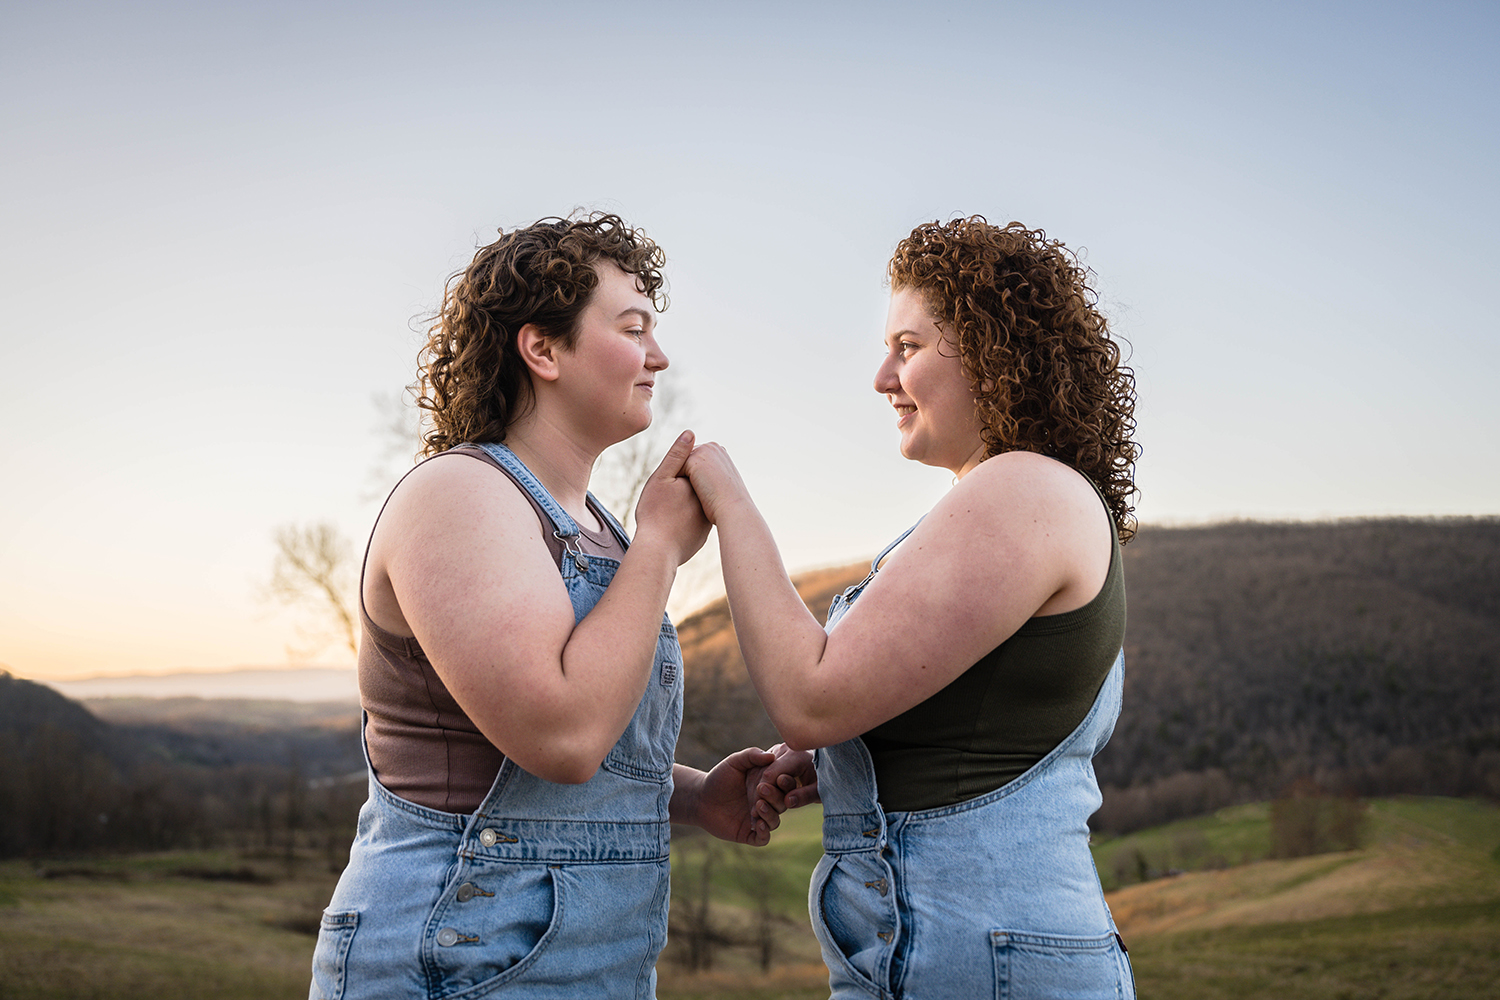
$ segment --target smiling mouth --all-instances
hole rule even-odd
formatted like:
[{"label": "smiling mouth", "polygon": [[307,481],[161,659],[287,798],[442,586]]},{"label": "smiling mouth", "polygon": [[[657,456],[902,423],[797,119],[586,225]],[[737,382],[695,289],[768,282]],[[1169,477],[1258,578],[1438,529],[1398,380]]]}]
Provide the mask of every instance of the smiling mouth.
[{"label": "smiling mouth", "polygon": [[898,424],[908,416],[916,412],[917,408],[913,405],[906,405],[896,404],[894,407],[898,416]]}]

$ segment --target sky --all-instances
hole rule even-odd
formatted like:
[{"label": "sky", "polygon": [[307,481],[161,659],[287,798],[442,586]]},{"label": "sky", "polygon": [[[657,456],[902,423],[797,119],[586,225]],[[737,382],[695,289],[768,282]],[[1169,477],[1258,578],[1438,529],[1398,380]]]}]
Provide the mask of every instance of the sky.
[{"label": "sky", "polygon": [[[502,229],[579,209],[616,211],[666,249],[671,302],[658,327],[683,425],[729,447],[795,570],[868,559],[951,486],[949,474],[902,461],[890,406],[871,387],[885,321],[884,265],[895,243],[920,222],[973,214],[1040,227],[1082,254],[1138,381],[1138,516],[1145,527],[1227,520],[1500,514],[1500,407],[1493,402],[1500,338],[1491,301],[1500,254],[1500,8],[1490,3],[1041,4],[597,3],[58,3],[8,4],[0,15],[0,356],[8,390],[0,400],[0,664],[20,677],[45,678],[349,661],[302,632],[309,619],[266,598],[277,526],[329,520],[359,546],[408,456],[392,459],[387,425],[446,279]],[[712,593],[711,568],[698,567],[673,599],[678,612]]]}]

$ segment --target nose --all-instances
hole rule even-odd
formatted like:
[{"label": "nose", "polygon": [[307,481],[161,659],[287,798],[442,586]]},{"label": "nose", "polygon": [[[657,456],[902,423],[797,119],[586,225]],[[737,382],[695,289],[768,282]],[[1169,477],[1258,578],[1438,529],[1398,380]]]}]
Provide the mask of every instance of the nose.
[{"label": "nose", "polygon": [[653,335],[648,335],[648,346],[644,367],[653,372],[661,371],[669,367],[670,362]]},{"label": "nose", "polygon": [[896,370],[898,358],[896,352],[888,352],[875,374],[873,385],[876,392],[883,394],[889,394],[900,389],[900,380]]}]

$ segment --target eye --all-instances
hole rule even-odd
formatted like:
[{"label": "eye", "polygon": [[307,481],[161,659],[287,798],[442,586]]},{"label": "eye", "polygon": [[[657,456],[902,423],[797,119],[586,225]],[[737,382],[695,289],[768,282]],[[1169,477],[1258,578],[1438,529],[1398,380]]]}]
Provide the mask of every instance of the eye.
[{"label": "eye", "polygon": [[626,332],[634,337],[639,341],[644,336],[644,328],[634,327],[627,330]]},{"label": "eye", "polygon": [[897,349],[903,357],[908,356],[910,352],[915,351],[919,345],[909,341],[903,340],[898,342]]}]

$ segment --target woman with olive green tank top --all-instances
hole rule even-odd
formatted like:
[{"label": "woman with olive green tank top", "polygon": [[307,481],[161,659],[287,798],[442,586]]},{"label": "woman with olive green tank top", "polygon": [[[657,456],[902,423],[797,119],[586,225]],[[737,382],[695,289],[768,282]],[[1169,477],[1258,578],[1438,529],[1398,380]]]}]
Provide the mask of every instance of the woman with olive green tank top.
[{"label": "woman with olive green tank top", "polygon": [[873,386],[892,403],[904,457],[953,471],[955,485],[864,582],[835,599],[824,630],[791,588],[770,533],[723,448],[711,443],[695,449],[686,466],[706,513],[717,527],[730,609],[750,676],[788,747],[816,750],[817,790],[792,790],[788,801],[821,796],[824,856],[814,873],[808,903],[836,999],[1129,998],[1134,983],[1088,850],[1088,818],[1102,802],[1090,760],[1108,740],[1121,706],[1125,601],[1120,546],[1131,537],[1134,381],[1095,306],[1086,271],[1063,245],[1017,223],[998,228],[976,217],[920,226],[897,247],[889,269],[892,292],[882,361]]}]

